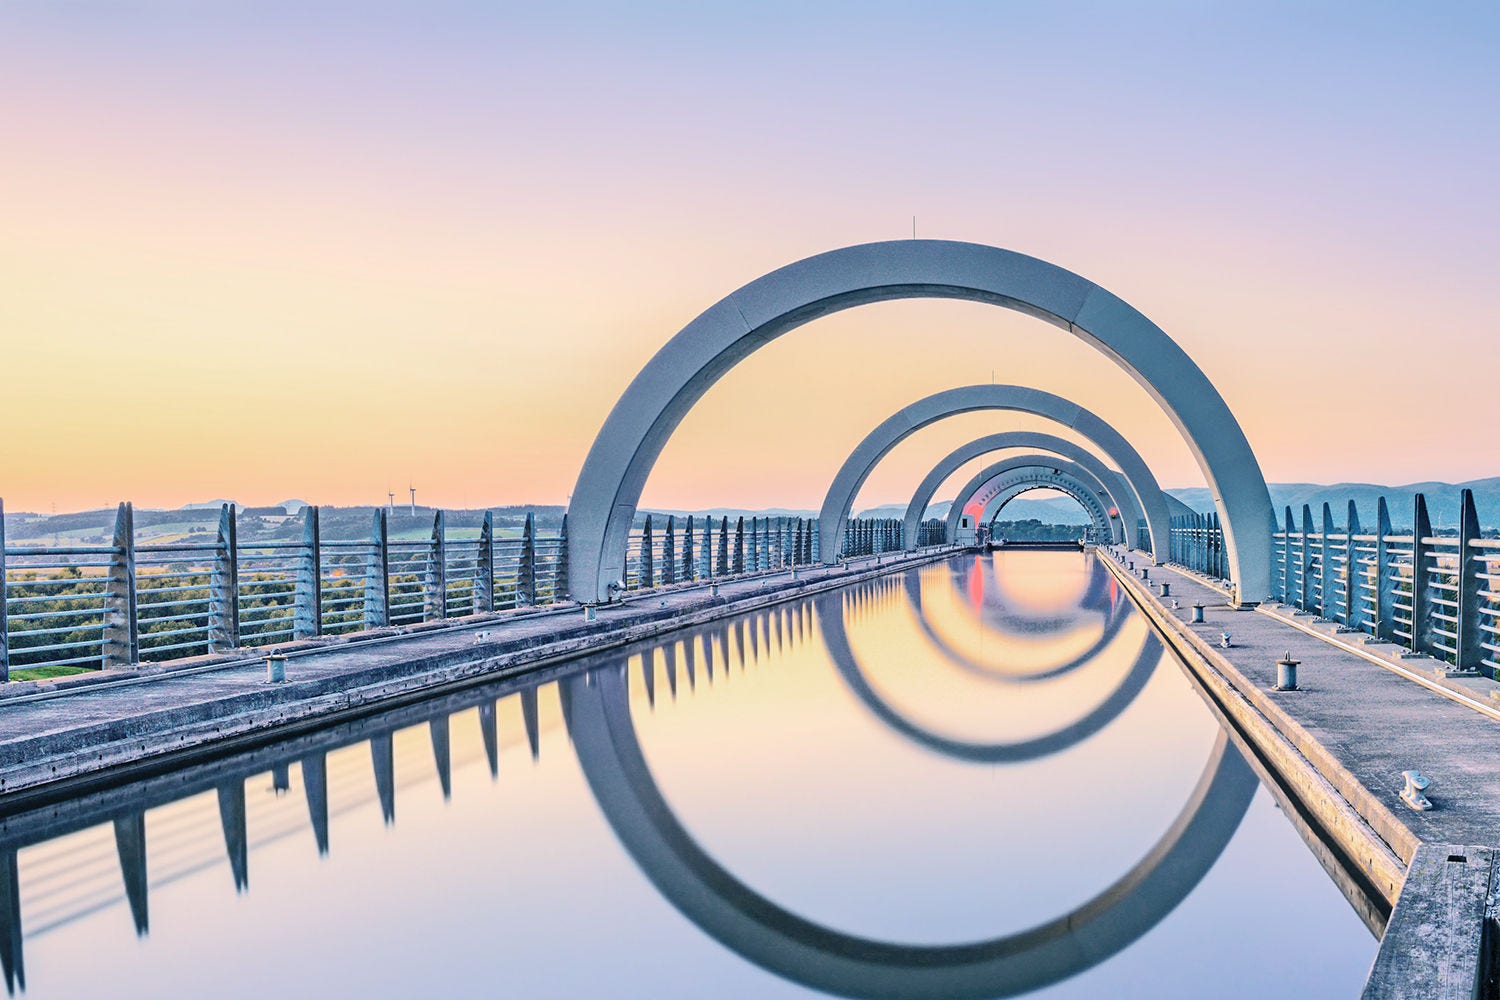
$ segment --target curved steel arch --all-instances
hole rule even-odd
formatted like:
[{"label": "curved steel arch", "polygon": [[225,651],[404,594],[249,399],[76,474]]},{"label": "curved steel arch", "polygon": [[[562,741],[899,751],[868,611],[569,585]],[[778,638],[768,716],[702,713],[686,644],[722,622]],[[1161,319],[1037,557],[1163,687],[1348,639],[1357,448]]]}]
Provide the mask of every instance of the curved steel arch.
[{"label": "curved steel arch", "polygon": [[1259,782],[1222,730],[1184,808],[1151,850],[1115,883],[1071,912],[1030,929],[992,939],[948,945],[916,945],[865,938],[824,926],[787,910],[736,878],[694,840],[658,788],[639,744],[630,714],[628,688],[623,666],[560,680],[565,720],[580,765],[598,805],[623,846],[661,895],[699,928],[747,960],[796,983],[850,997],[885,998],[977,998],[1014,995],[1056,982],[1096,965],[1140,938],[1185,899],[1222,854],[1249,806]]},{"label": "curved steel arch", "polygon": [[971,479],[958,493],[946,519],[945,538],[950,542],[956,541],[959,518],[969,503],[981,489],[1001,477],[1013,477],[1017,483],[1026,482],[1029,488],[1052,488],[1068,493],[1082,505],[1098,528],[1102,517],[1106,536],[1113,540],[1112,529],[1098,497],[1107,495],[1104,485],[1087,470],[1076,464],[1054,456],[1025,455],[1004,459],[993,463]]},{"label": "curved steel arch", "polygon": [[1008,431],[981,437],[956,449],[937,463],[917,487],[904,515],[904,537],[907,551],[914,549],[920,523],[938,487],[967,462],[993,451],[1016,448],[1027,448],[1050,452],[1071,460],[1093,473],[1103,484],[1120,513],[1121,526],[1127,546],[1136,548],[1137,524],[1144,517],[1134,494],[1155,487],[1155,481],[1140,486],[1134,485],[1121,473],[1109,468],[1103,460],[1077,443],[1046,433],[1026,431]]},{"label": "curved steel arch", "polygon": [[824,563],[832,561],[856,494],[883,456],[917,430],[950,416],[983,410],[1015,411],[1039,415],[1071,428],[1110,454],[1120,465],[1137,496],[1148,523],[1153,552],[1167,553],[1171,519],[1159,488],[1147,488],[1156,481],[1137,452],[1114,428],[1090,411],[1058,395],[1029,387],[986,384],[950,389],[930,395],[901,409],[870,432],[843,463],[826,495],[819,517],[820,544]]},{"label": "curved steel arch", "polygon": [[[608,596],[608,582],[623,576],[631,522],[650,470],[675,427],[717,380],[760,346],[822,315],[868,303],[926,297],[978,301],[1017,310],[1065,329],[1104,352],[1146,389],[1182,433],[1204,475],[1224,523],[1225,544],[1238,599],[1258,600],[1270,593],[1273,510],[1264,477],[1242,429],[1206,375],[1168,335],[1133,307],[1099,286],[1060,267],[1022,254],[979,244],[929,240],[901,240],[842,248],[792,263],[750,282],[703,312],[660,349],[627,388],[606,419],[583,464],[569,504],[570,579],[575,599],[593,604]],[[1166,538],[1160,538],[1157,551],[1166,552]]]},{"label": "curved steel arch", "polygon": [[[945,536],[950,542],[956,539],[960,516],[979,494],[994,485],[994,491],[985,497],[983,503],[986,508],[992,499],[1011,487],[1017,487],[1005,502],[1024,492],[1038,488],[1056,489],[1078,498],[1076,492],[1082,483],[1102,494],[1103,486],[1084,469],[1062,459],[1035,455],[1002,460],[991,464],[973,477],[959,490],[946,518]],[[982,515],[976,518],[976,526],[984,521]],[[1097,516],[1090,512],[1091,519],[1097,521]]]}]

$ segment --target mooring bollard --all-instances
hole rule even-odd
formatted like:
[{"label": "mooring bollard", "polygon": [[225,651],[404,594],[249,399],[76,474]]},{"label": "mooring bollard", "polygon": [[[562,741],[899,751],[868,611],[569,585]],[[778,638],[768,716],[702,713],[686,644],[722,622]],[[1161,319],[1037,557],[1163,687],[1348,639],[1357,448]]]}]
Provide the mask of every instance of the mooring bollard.
[{"label": "mooring bollard", "polygon": [[267,669],[266,683],[283,683],[286,679],[285,665],[287,657],[274,648],[264,657]]},{"label": "mooring bollard", "polygon": [[1232,644],[1232,639],[1230,633],[1222,631],[1219,644],[1221,648],[1231,648]]},{"label": "mooring bollard", "polygon": [[710,585],[710,596],[715,597],[719,596],[719,582],[712,582]]},{"label": "mooring bollard", "polygon": [[584,618],[585,622],[593,622],[597,621],[597,607],[594,605],[584,605]]},{"label": "mooring bollard", "polygon": [[1277,681],[1274,689],[1281,691],[1293,691],[1298,690],[1297,669],[1300,661],[1292,658],[1288,650],[1282,658],[1277,661]]},{"label": "mooring bollard", "polygon": [[1205,608],[1204,604],[1196,601],[1192,607],[1191,623],[1201,624],[1205,622],[1204,612]]},{"label": "mooring bollard", "polygon": [[1149,567],[1143,567],[1140,573],[1141,579],[1144,581],[1149,581]]},{"label": "mooring bollard", "polygon": [[1416,770],[1409,770],[1401,772],[1406,784],[1400,794],[1401,799],[1411,808],[1417,811],[1428,811],[1433,808],[1433,804],[1423,793],[1432,781]]},{"label": "mooring bollard", "polygon": [[1161,597],[1166,597],[1170,596],[1170,582],[1166,581],[1162,581],[1159,585]]}]

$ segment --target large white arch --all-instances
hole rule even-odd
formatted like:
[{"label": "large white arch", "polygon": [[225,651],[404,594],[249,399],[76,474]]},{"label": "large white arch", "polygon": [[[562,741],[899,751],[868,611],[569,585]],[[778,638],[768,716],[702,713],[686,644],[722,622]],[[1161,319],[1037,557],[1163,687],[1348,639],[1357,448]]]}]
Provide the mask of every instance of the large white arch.
[{"label": "large white arch", "polygon": [[[920,523],[939,486],[969,461],[994,451],[1023,448],[1050,452],[1075,462],[1092,473],[1103,485],[1119,511],[1125,542],[1131,548],[1137,547],[1137,525],[1143,516],[1135,496],[1138,488],[1129,484],[1125,477],[1087,449],[1071,441],[1049,434],[1027,431],[1007,431],[984,436],[956,449],[937,463],[917,487],[904,515],[904,537],[906,550],[914,550]],[[1139,489],[1148,489],[1155,484],[1150,484]]]},{"label": "large white arch", "polygon": [[853,502],[863,484],[886,453],[919,429],[954,415],[985,410],[1013,411],[1041,416],[1074,430],[1119,462],[1145,514],[1154,552],[1167,553],[1170,527],[1169,511],[1159,489],[1144,486],[1157,482],[1139,455],[1114,428],[1090,411],[1058,395],[1033,388],[1011,385],[982,384],[943,390],[908,405],[878,425],[860,443],[842,465],[826,495],[819,516],[820,543],[824,562],[832,561]]},{"label": "large white arch", "polygon": [[[1037,488],[1056,489],[1074,497],[1098,527],[1102,498],[1108,498],[1104,485],[1087,470],[1076,464],[1054,456],[1027,455],[1000,460],[993,463],[971,478],[957,494],[946,518],[945,539],[949,542],[955,541],[959,520],[964,510],[977,495],[992,483],[1001,484],[1001,489],[1016,486],[1015,494]],[[1105,513],[1106,536],[1114,543],[1116,537],[1108,533],[1109,523]],[[985,498],[986,503],[1000,493],[998,489]]]},{"label": "large white arch", "polygon": [[575,599],[594,604],[609,596],[609,582],[623,576],[630,525],[649,472],[679,421],[720,377],[763,344],[819,316],[863,304],[898,299],[930,297],[980,301],[1024,312],[1067,330],[1106,353],[1147,390],[1181,432],[1199,464],[1224,521],[1225,543],[1238,598],[1257,600],[1270,593],[1272,509],[1264,477],[1240,426],[1211,382],[1174,341],[1142,314],[1108,291],[1067,270],[1026,255],[978,244],[927,240],[903,240],[848,247],[798,261],[752,281],[700,314],[656,353],[628,387],[604,423],[583,464],[569,504],[570,581]]}]

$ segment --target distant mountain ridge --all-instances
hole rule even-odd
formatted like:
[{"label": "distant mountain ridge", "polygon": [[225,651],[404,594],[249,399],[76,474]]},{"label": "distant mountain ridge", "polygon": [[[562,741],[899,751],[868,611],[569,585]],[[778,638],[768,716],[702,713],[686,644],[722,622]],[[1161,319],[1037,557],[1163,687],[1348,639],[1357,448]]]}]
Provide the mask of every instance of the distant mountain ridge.
[{"label": "distant mountain ridge", "polygon": [[[1461,489],[1472,489],[1481,527],[1489,529],[1500,528],[1500,476],[1454,484],[1431,481],[1395,486],[1362,483],[1316,484],[1270,484],[1269,489],[1278,519],[1284,518],[1285,508],[1290,506],[1299,525],[1303,504],[1311,506],[1315,521],[1320,521],[1322,503],[1330,503],[1336,524],[1344,525],[1349,499],[1355,501],[1361,526],[1368,529],[1375,525],[1378,497],[1385,496],[1394,527],[1411,527],[1415,493],[1423,493],[1434,528],[1458,526]],[[1212,495],[1205,487],[1166,490],[1194,510],[1204,513],[1213,509]]]},{"label": "distant mountain ridge", "polygon": [[[1320,523],[1322,503],[1330,503],[1336,524],[1342,526],[1346,518],[1348,500],[1354,499],[1362,527],[1369,530],[1375,525],[1378,497],[1385,496],[1394,527],[1411,527],[1415,493],[1423,493],[1434,528],[1455,528],[1458,524],[1461,489],[1472,489],[1481,527],[1490,530],[1500,529],[1500,476],[1454,484],[1433,481],[1394,486],[1363,483],[1314,484],[1304,483],[1273,483],[1268,486],[1278,519],[1283,518],[1286,506],[1290,506],[1299,528],[1303,503],[1311,506],[1315,520]],[[1088,521],[1073,500],[1059,498],[1032,500],[1022,497],[1006,507],[1007,519],[1035,518],[1045,523],[1084,524]],[[1169,489],[1165,491],[1195,510],[1204,514],[1214,509],[1212,495],[1206,487]],[[859,517],[904,517],[905,505],[887,504],[861,511]],[[928,508],[927,517],[945,517],[952,500],[934,503]]]}]

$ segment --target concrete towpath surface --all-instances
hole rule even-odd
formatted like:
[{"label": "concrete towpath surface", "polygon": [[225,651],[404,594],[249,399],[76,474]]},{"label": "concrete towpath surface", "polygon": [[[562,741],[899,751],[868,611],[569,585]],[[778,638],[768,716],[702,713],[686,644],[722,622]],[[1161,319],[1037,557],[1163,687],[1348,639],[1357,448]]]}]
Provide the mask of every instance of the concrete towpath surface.
[{"label": "concrete towpath surface", "polygon": [[[1196,576],[1169,566],[1150,567],[1151,596],[1163,614],[1172,615],[1233,665],[1260,695],[1296,723],[1282,734],[1300,747],[1309,737],[1332,756],[1419,842],[1500,844],[1500,720],[1335,644],[1287,623],[1293,617],[1312,623],[1312,618],[1275,605],[1247,612],[1229,608],[1225,591]],[[1414,769],[1433,780],[1426,794],[1435,807],[1426,813],[1413,810],[1402,801],[1403,771]],[[1298,691],[1276,692],[1277,660],[1288,654],[1298,661]],[[1416,842],[1397,834],[1390,846],[1409,864]],[[1435,674],[1437,660],[1399,663],[1414,673]],[[1203,625],[1190,622],[1194,602],[1205,604]],[[1159,597],[1160,581],[1170,580],[1171,597]],[[1218,645],[1224,632],[1232,636],[1228,649]],[[1347,634],[1336,638],[1358,643]]]},{"label": "concrete towpath surface", "polygon": [[[1495,845],[1500,845],[1500,719],[1489,693],[1500,689],[1492,680],[1450,678],[1435,659],[1402,657],[1393,646],[1339,631],[1336,625],[1280,604],[1235,611],[1221,586],[1188,572],[1113,548],[1098,553],[1180,653],[1206,693],[1241,732],[1276,778],[1288,785],[1355,871],[1393,907],[1363,993],[1364,1000],[1456,1000],[1497,995],[1485,928],[1500,919],[1500,872]],[[1404,770],[1429,776],[1430,811],[1415,810],[1403,800]],[[1277,691],[1277,661],[1285,656],[1298,661],[1297,690]],[[1203,604],[1204,622],[1192,623],[1193,605]]]},{"label": "concrete towpath surface", "polygon": [[804,566],[797,571],[664,588],[597,610],[597,620],[587,620],[579,606],[517,614],[483,615],[404,630],[385,630],[362,641],[342,639],[300,644],[286,663],[286,683],[267,684],[263,650],[251,650],[194,668],[163,672],[123,671],[118,678],[100,677],[85,685],[18,684],[0,696],[0,814],[149,767],[159,767],[259,740],[290,735],[344,717],[467,683],[513,675],[567,659],[946,557],[951,550],[944,548],[857,559],[836,567]]}]

